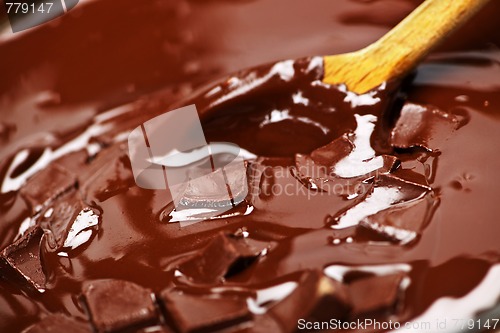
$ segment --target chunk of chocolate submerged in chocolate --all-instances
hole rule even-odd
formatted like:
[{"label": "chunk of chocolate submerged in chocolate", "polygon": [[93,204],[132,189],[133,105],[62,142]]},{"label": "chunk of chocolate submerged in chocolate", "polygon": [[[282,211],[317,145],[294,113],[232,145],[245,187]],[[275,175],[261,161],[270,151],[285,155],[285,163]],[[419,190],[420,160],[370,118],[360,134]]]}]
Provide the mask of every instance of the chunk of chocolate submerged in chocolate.
[{"label": "chunk of chocolate submerged in chocolate", "polygon": [[235,206],[243,201],[248,191],[247,187],[246,170],[246,164],[240,159],[234,159],[231,163],[224,165],[219,161],[214,160],[215,170],[209,174],[199,177],[194,178],[189,181],[188,186],[181,204],[190,207],[214,207],[218,208],[228,206],[228,207]]},{"label": "chunk of chocolate submerged in chocolate", "polygon": [[179,265],[179,270],[193,281],[200,283],[208,283],[208,284],[221,282],[225,278],[229,277],[240,272],[252,264],[263,251],[269,248],[271,244],[246,238],[230,235],[222,232],[216,235],[214,239],[210,241],[206,247],[200,251],[193,257]]},{"label": "chunk of chocolate submerged in chocolate", "polygon": [[99,221],[99,214],[84,203],[81,199],[78,192],[74,192],[65,197],[64,201],[58,201],[45,210],[39,219],[39,223],[46,233],[46,240],[49,248],[53,251],[63,248],[70,249],[75,249],[89,240]]},{"label": "chunk of chocolate submerged in chocolate", "polygon": [[39,211],[42,207],[59,196],[68,191],[76,186],[77,182],[76,176],[64,168],[58,165],[53,163],[30,178],[20,191],[21,196],[25,199],[31,208],[33,215]]},{"label": "chunk of chocolate submerged in chocolate", "polygon": [[408,103],[403,106],[401,114],[391,134],[391,143],[393,147],[400,148],[421,147],[427,150],[432,151],[439,149],[445,140],[447,140],[452,133],[467,122],[466,117],[448,113],[429,105],[424,106],[422,105]]},{"label": "chunk of chocolate submerged in chocolate", "polygon": [[410,182],[400,178],[389,175],[383,175],[377,180],[372,193],[367,197],[365,201],[359,204],[364,210],[364,212],[359,208],[354,207],[350,217],[356,216],[353,212],[364,215],[359,222],[360,226],[370,229],[391,240],[406,244],[414,240],[428,223],[437,204],[437,200],[433,194],[432,190],[427,186]]},{"label": "chunk of chocolate submerged in chocolate", "polygon": [[30,229],[19,239],[12,244],[6,247],[0,254],[0,276],[20,283],[22,288],[44,292],[45,288],[46,277],[43,271],[40,254],[40,244],[43,233],[42,229],[37,226]]},{"label": "chunk of chocolate submerged in chocolate", "polygon": [[[297,167],[300,173],[312,178],[338,177],[341,178],[351,178],[369,175],[377,169],[380,173],[389,173],[397,164],[397,158],[389,155],[376,156],[369,143],[369,136],[361,135],[357,129],[356,133],[346,133],[328,144],[313,151],[309,157],[301,154],[297,154],[295,159]],[[351,167],[356,169],[355,174],[346,176],[343,171],[336,175],[337,163],[342,161],[343,167]],[[363,131],[363,120],[358,120],[358,127]],[[363,117],[357,116],[357,119],[364,119]],[[369,119],[366,123],[370,124]]]},{"label": "chunk of chocolate submerged in chocolate", "polygon": [[183,333],[208,332],[214,332],[234,326],[242,324],[250,320],[253,317],[247,307],[246,300],[242,298],[216,295],[204,297],[205,296],[184,294],[170,290],[165,290],[160,296],[166,311],[167,318],[178,331]]},{"label": "chunk of chocolate submerged in chocolate", "polygon": [[327,277],[320,272],[316,271],[305,271],[299,280],[295,289],[284,299],[274,305],[269,309],[268,313],[276,319],[282,327],[284,331],[289,332],[295,331],[297,327],[297,321],[304,318],[308,321],[320,321],[345,318],[348,314],[351,306],[346,288],[341,283]]},{"label": "chunk of chocolate submerged in chocolate", "polygon": [[379,174],[389,173],[396,169],[399,165],[399,161],[396,157],[388,155],[379,156],[382,167],[375,171],[369,173],[365,175],[352,178],[340,178],[326,174],[327,169],[323,166],[316,165],[312,159],[308,156],[296,154],[296,169],[292,169],[292,173],[298,181],[311,190],[330,193],[330,194],[342,196],[346,198],[361,197],[367,194],[368,190],[372,187],[371,180]]},{"label": "chunk of chocolate submerged in chocolate", "polygon": [[136,284],[131,282],[119,280],[104,279],[100,280],[88,281],[83,284],[83,295],[85,304],[95,328],[98,332],[109,332],[132,327],[139,327],[153,324],[158,320],[158,316],[151,291]]},{"label": "chunk of chocolate submerged in chocolate", "polygon": [[22,332],[25,333],[69,333],[67,332],[76,333],[91,333],[92,331],[91,327],[89,323],[85,323],[63,315],[57,314],[53,315],[50,315],[46,317],[39,322],[29,327]]},{"label": "chunk of chocolate submerged in chocolate", "polygon": [[438,203],[431,191],[423,197],[423,198],[397,205],[381,211],[362,220],[360,224],[362,226],[375,231],[388,239],[396,241],[402,244],[406,244],[414,240],[428,223]]},{"label": "chunk of chocolate submerged in chocolate", "polygon": [[76,217],[79,211],[82,207],[82,203],[79,201],[76,202],[70,199],[69,201],[65,201],[57,202],[54,206],[47,209],[42,215],[40,221],[40,225],[47,233],[46,241],[49,247],[54,250],[60,248],[64,244],[66,232],[68,227]]},{"label": "chunk of chocolate submerged in chocolate", "polygon": [[375,276],[362,278],[349,284],[349,293],[353,308],[352,309],[352,316],[356,317],[362,315],[370,314],[381,311],[394,311],[398,301],[401,301],[402,291],[402,282],[405,277],[404,274],[391,274],[393,275]]},{"label": "chunk of chocolate submerged in chocolate", "polygon": [[[116,159],[110,161],[106,161],[99,171],[92,175],[91,179],[88,179],[82,189],[83,196],[87,201],[94,200],[102,202],[134,185],[132,172],[130,168],[130,162],[128,157],[123,153],[117,151],[112,153],[117,155]],[[104,159],[107,157],[99,157],[100,159]]]},{"label": "chunk of chocolate submerged in chocolate", "polygon": [[349,139],[347,134],[345,134],[340,137],[334,140],[328,144],[313,151],[310,156],[315,163],[327,166],[332,166],[341,159],[346,156],[354,149],[354,145],[350,139]]},{"label": "chunk of chocolate submerged in chocolate", "polygon": [[232,205],[230,196],[226,184],[224,173],[222,169],[219,169],[206,175],[200,175],[202,176],[195,175],[190,179],[182,196],[179,202],[179,208],[207,208],[216,209],[222,207],[231,207]]},{"label": "chunk of chocolate submerged in chocolate", "polygon": [[225,178],[229,193],[230,194],[233,206],[236,206],[244,200],[248,193],[247,169],[248,165],[245,161],[238,157],[229,164],[225,165],[223,168]]},{"label": "chunk of chocolate submerged in chocolate", "polygon": [[[385,174],[394,171],[399,165],[399,161],[395,156],[387,155],[375,156],[375,152],[370,148],[366,148],[366,142],[370,137],[363,137],[359,134],[346,133],[328,144],[313,151],[310,155],[296,154],[294,175],[301,183],[311,190],[319,191],[349,196],[357,193],[359,189],[360,183],[379,174]],[[352,140],[359,143],[357,147]],[[347,173],[347,169],[353,169]]]},{"label": "chunk of chocolate submerged in chocolate", "polygon": [[[424,227],[429,215],[427,210],[422,214],[411,214],[408,211],[408,217],[415,217],[410,221],[399,221],[385,220],[381,218],[383,215],[376,215],[382,212],[387,213],[389,209],[394,212],[412,208],[427,196],[432,194],[432,189],[427,186],[410,182],[400,178],[390,175],[380,175],[377,179],[374,186],[366,197],[355,205],[344,212],[336,216],[332,225],[333,229],[340,229],[352,226],[361,225],[373,229],[390,238],[403,242],[408,242],[415,238],[417,233]],[[433,205],[429,204],[429,210]]]},{"label": "chunk of chocolate submerged in chocolate", "polygon": [[218,154],[197,162],[199,164],[190,169],[184,171],[167,169],[173,180],[179,182],[170,187],[171,193],[174,199],[173,204],[176,209],[168,211],[169,222],[181,222],[181,227],[183,222],[198,222],[204,220],[216,219],[221,217],[225,213],[233,215],[241,215],[233,209],[243,202],[248,193],[248,187],[246,175],[247,169],[247,163],[242,159],[233,155],[229,157],[222,154]]}]

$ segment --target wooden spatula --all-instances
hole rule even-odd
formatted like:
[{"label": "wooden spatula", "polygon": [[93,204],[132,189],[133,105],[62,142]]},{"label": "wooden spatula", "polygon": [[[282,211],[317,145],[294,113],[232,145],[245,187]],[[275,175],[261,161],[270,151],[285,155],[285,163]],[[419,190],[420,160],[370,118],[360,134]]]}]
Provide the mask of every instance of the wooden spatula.
[{"label": "wooden spatula", "polygon": [[429,51],[437,45],[447,36],[464,23],[490,0],[426,0],[408,16],[382,38],[365,48],[355,52],[345,54],[328,56],[324,57],[325,74],[323,82],[330,84],[345,84],[349,90],[358,94],[364,93],[391,79],[399,78],[409,73],[427,55]]}]

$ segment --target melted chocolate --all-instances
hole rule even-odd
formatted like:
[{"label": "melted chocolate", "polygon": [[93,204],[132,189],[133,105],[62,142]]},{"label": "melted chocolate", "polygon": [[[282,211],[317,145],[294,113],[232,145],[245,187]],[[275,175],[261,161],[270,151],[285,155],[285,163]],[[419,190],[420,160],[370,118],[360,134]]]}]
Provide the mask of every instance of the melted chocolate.
[{"label": "melted chocolate", "polygon": [[[423,314],[443,297],[463,297],[477,288],[500,259],[498,190],[500,159],[494,152],[499,141],[500,41],[495,14],[500,8],[494,1],[419,67],[413,79],[400,85],[387,84],[366,95],[356,96],[339,87],[322,85],[322,59],[308,56],[339,53],[358,49],[377,39],[406,15],[421,1],[319,1],[313,5],[302,1],[120,1],[82,1],[64,17],[19,34],[0,33],[0,186],[0,332],[89,330],[110,331],[206,332],[221,329],[255,332],[296,330],[298,319],[315,320],[370,318],[406,321]],[[149,119],[175,107],[193,103],[199,108],[207,141],[230,141],[259,156],[247,162],[249,195],[222,218],[186,225],[169,221],[172,208],[169,191],[141,189],[135,185],[125,142],[127,132]],[[484,304],[467,304],[470,315],[493,305],[484,298]]]}]

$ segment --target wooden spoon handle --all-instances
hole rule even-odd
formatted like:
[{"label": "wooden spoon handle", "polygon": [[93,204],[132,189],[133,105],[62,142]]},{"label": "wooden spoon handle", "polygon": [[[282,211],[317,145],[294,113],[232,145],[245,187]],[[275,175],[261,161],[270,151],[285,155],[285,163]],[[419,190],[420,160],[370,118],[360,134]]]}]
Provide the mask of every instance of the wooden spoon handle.
[{"label": "wooden spoon handle", "polygon": [[[325,73],[324,82],[332,84],[345,83],[349,90],[359,93],[363,93],[376,87],[390,79],[400,77],[410,72],[428,53],[431,49],[437,45],[454,30],[464,23],[485,4],[490,0],[426,0],[408,16],[389,32],[376,42],[357,52],[339,56],[325,56]],[[353,57],[350,60],[342,57]],[[339,69],[339,65],[345,67]]]}]

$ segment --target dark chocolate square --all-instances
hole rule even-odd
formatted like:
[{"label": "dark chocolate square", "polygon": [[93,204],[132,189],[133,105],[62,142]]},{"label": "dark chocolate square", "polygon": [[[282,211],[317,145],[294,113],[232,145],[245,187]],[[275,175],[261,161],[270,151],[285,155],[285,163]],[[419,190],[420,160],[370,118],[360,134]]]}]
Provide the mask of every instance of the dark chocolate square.
[{"label": "dark chocolate square", "polygon": [[6,247],[0,254],[0,274],[5,277],[12,277],[12,280],[20,283],[22,287],[31,290],[36,290],[40,292],[45,292],[45,287],[46,277],[43,271],[40,254],[40,244],[43,233],[42,229],[37,226],[30,229],[19,239],[12,244]]},{"label": "dark chocolate square", "polygon": [[85,282],[83,286],[83,295],[86,307],[88,309],[93,325],[98,332],[110,332],[127,328],[131,326],[138,327],[142,325],[154,324],[158,317],[151,290],[142,287],[134,283],[127,281],[108,279]]},{"label": "dark chocolate square", "polygon": [[171,320],[178,331],[183,333],[212,332],[220,330],[244,323],[251,319],[252,315],[248,309],[245,299],[237,297],[220,296],[220,295],[209,297],[191,295],[169,290],[162,292],[160,297],[165,307],[167,318]]}]

